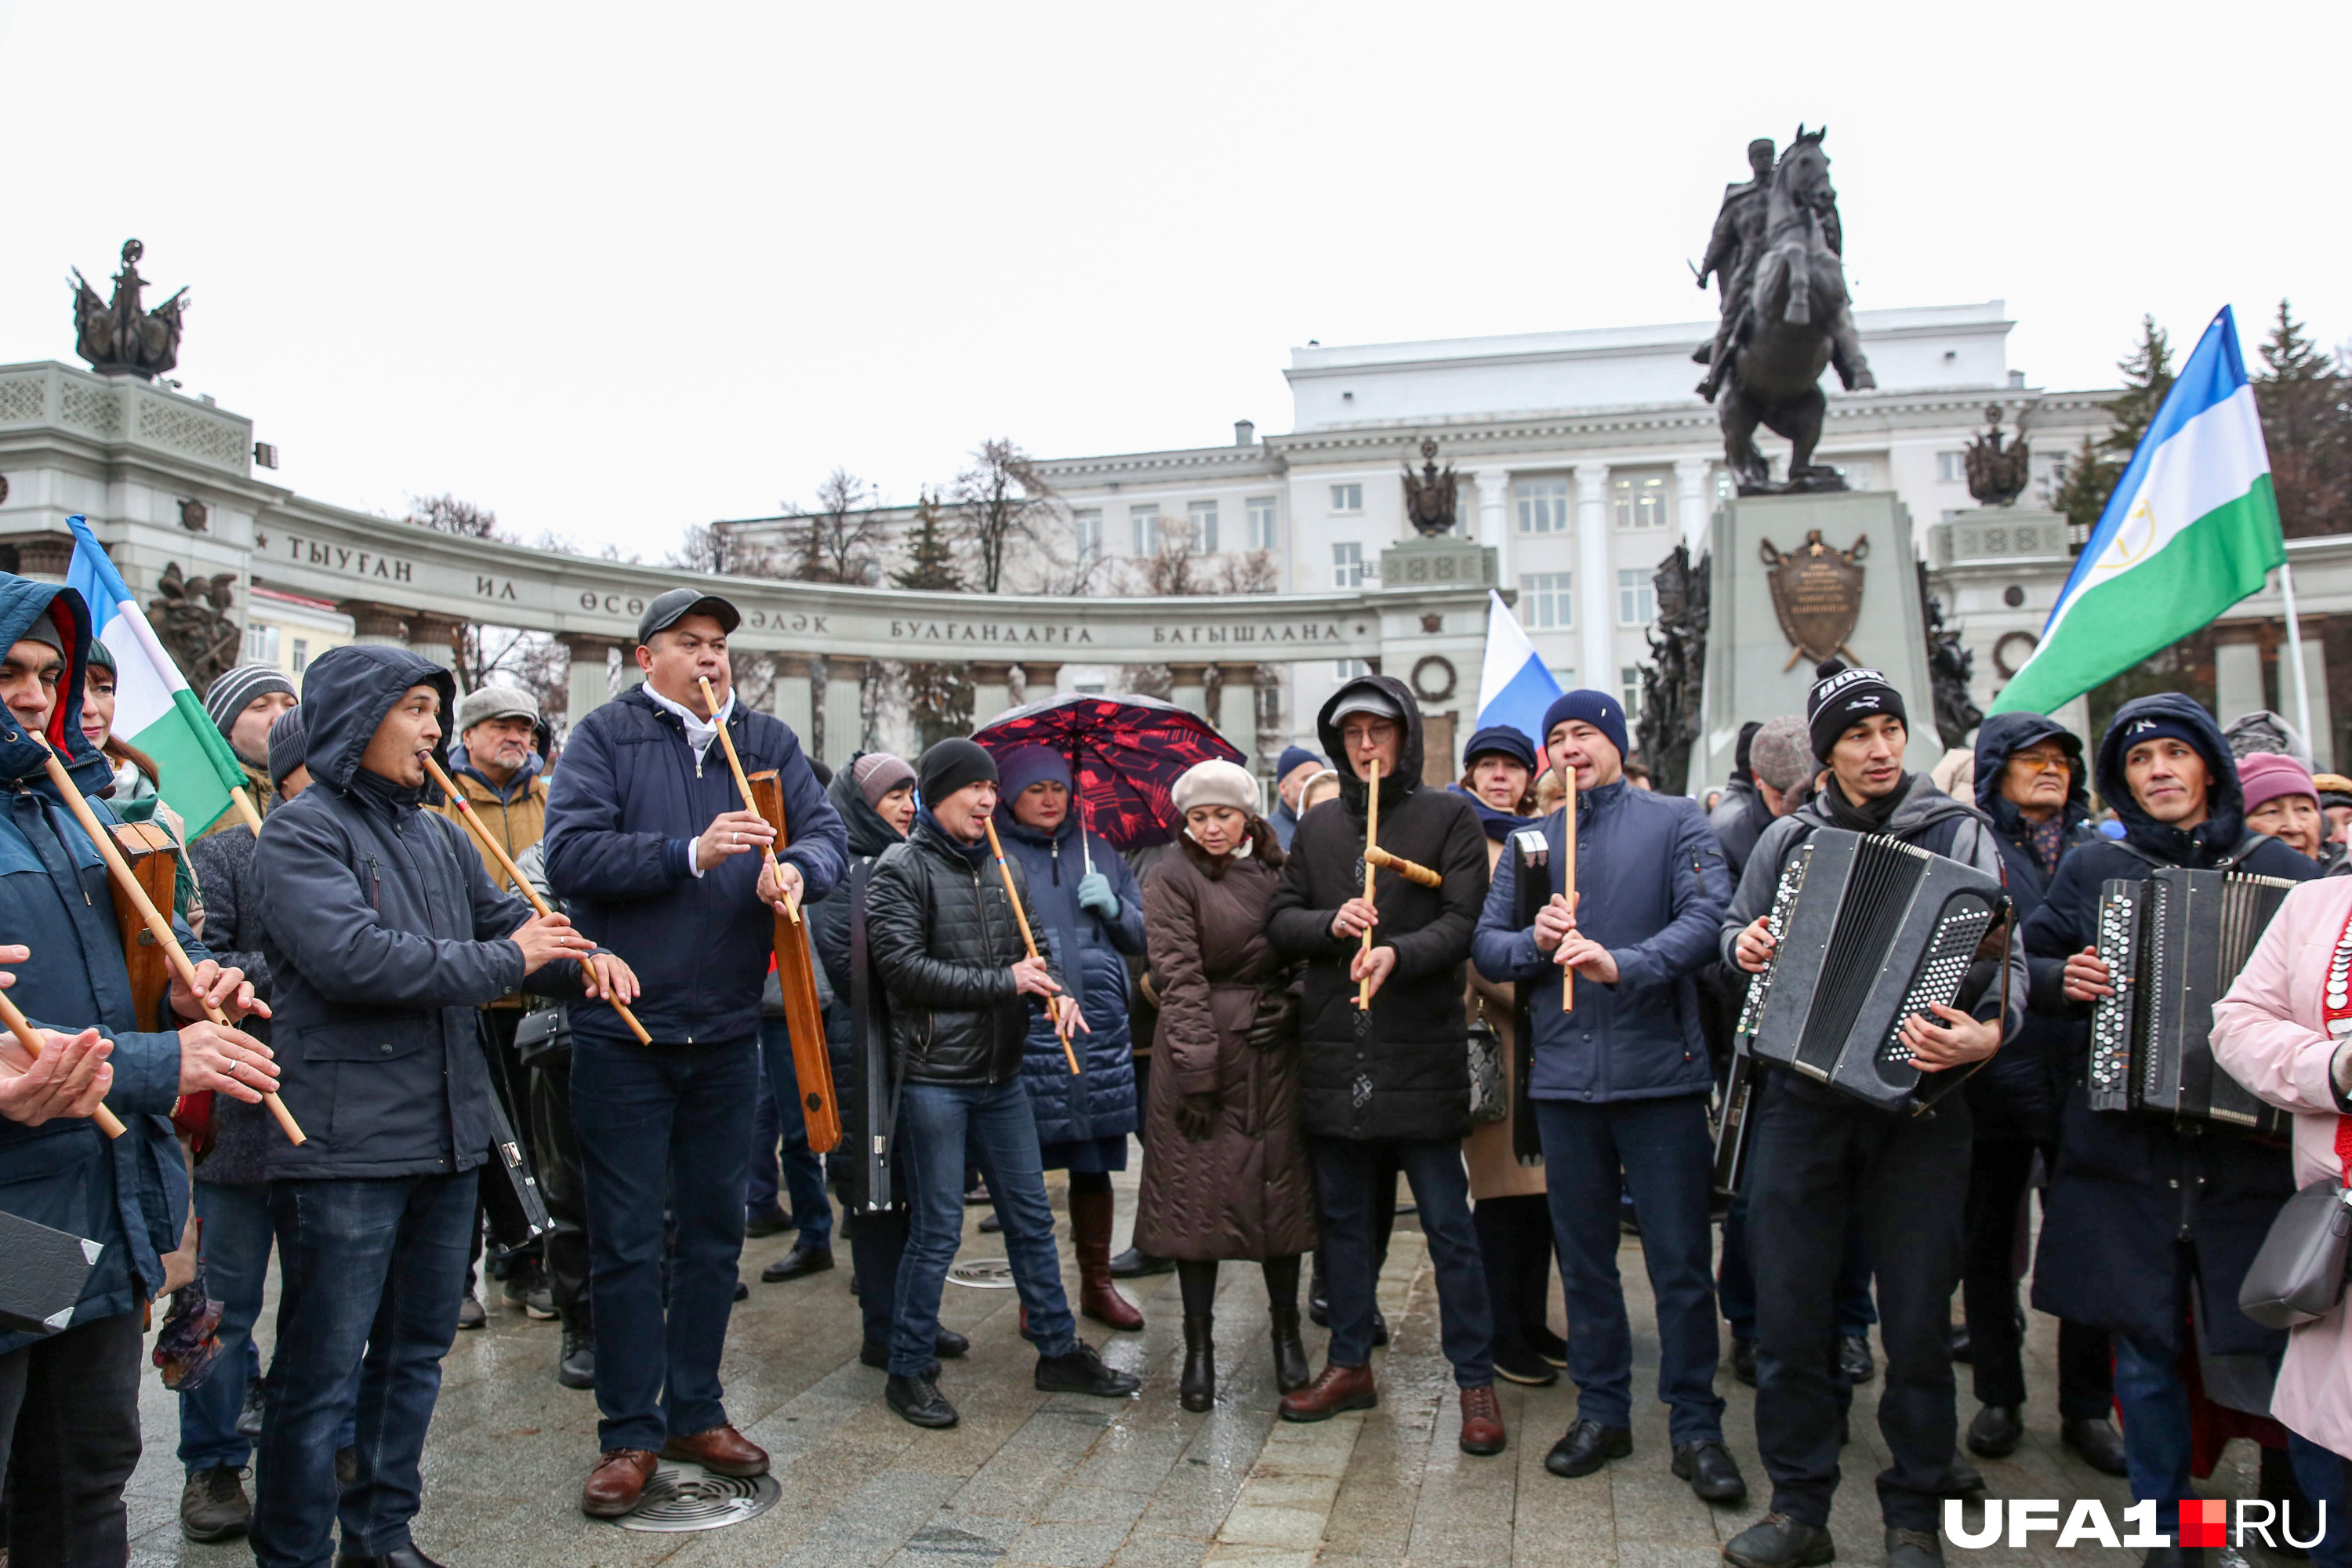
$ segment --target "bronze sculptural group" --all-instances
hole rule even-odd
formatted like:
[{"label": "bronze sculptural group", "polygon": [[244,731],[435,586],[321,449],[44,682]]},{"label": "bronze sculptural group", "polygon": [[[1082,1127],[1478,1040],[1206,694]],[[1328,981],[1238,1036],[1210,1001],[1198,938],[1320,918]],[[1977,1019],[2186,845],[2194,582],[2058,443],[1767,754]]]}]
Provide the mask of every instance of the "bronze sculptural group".
[{"label": "bronze sculptural group", "polygon": [[[1832,366],[1848,391],[1875,386],[1855,331],[1842,262],[1842,226],[1822,143],[1826,129],[1800,129],[1790,149],[1775,157],[1772,142],[1760,139],[1749,146],[1754,180],[1727,188],[1698,280],[1703,289],[1711,274],[1722,279],[1721,321],[1716,337],[1695,355],[1709,366],[1696,390],[1717,405],[1728,465],[1740,495],[1844,489],[1837,470],[1811,463],[1827,406],[1818,378]],[[1788,478],[1777,485],[1753,438],[1760,425],[1791,442]]]},{"label": "bronze sculptural group", "polygon": [[184,287],[152,310],[142,310],[142,297],[145,282],[136,268],[144,248],[136,237],[125,241],[121,253],[121,271],[114,276],[112,299],[103,300],[77,269],[73,269],[78,353],[100,374],[129,374],[147,380],[174,368],[188,291]]},{"label": "bronze sculptural group", "polygon": [[1420,537],[1429,538],[1450,534],[1454,529],[1458,477],[1450,463],[1442,472],[1436,466],[1437,442],[1424,438],[1419,447],[1425,462],[1421,475],[1416,476],[1409,463],[1404,466],[1402,479],[1408,518]]},{"label": "bronze sculptural group", "polygon": [[1987,430],[1971,439],[1965,452],[1965,472],[1970,494],[1980,505],[2006,507],[2013,504],[2028,484],[2031,449],[2025,438],[2032,409],[2021,413],[2017,421],[2014,440],[2005,447],[2000,424],[2001,408],[1997,403],[1986,406]]}]

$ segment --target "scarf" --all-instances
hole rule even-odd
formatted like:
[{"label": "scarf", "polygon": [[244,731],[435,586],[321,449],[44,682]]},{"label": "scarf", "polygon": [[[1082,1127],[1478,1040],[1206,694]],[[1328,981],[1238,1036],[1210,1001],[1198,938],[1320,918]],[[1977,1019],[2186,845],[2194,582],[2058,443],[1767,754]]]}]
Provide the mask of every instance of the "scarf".
[{"label": "scarf", "polygon": [[2042,866],[2046,876],[2054,876],[2067,833],[2066,814],[2063,809],[2054,813],[2045,821],[2038,824],[2027,819],[2027,846]]},{"label": "scarf", "polygon": [[1457,783],[1447,786],[1448,791],[1468,801],[1477,815],[1486,836],[1489,840],[1499,843],[1504,841],[1514,829],[1528,826],[1530,820],[1510,813],[1496,810]]},{"label": "scarf", "polygon": [[1833,779],[1818,795],[1835,826],[1864,834],[1884,834],[1894,814],[1909,793],[1915,775],[1906,773],[1895,790],[1856,806],[1850,802],[1841,784]]},{"label": "scarf", "polygon": [[708,751],[717,737],[719,727],[726,721],[735,707],[735,695],[731,689],[726,700],[709,721],[700,718],[685,706],[664,696],[646,683],[642,689],[647,697],[661,709],[677,716],[683,721],[686,737],[697,756],[698,764],[706,760]]},{"label": "scarf", "polygon": [[992,856],[985,835],[978,843],[966,844],[946,830],[932,813],[928,804],[918,804],[918,823],[929,826],[940,842],[965,858],[975,868],[984,865]]}]

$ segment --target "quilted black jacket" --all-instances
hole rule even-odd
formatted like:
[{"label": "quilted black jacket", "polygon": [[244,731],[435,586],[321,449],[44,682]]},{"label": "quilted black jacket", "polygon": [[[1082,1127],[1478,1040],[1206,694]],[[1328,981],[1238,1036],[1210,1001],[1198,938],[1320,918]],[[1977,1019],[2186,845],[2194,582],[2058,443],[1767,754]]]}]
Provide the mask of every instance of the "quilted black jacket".
[{"label": "quilted black jacket", "polygon": [[[1019,1077],[1033,999],[1017,994],[1010,969],[1026,952],[998,866],[982,847],[977,858],[950,837],[925,808],[907,842],[887,849],[877,862],[868,891],[868,949],[890,999],[892,1050],[902,1082],[961,1086],[992,1084]],[[1012,865],[1013,878],[1027,895],[1020,867]]]}]

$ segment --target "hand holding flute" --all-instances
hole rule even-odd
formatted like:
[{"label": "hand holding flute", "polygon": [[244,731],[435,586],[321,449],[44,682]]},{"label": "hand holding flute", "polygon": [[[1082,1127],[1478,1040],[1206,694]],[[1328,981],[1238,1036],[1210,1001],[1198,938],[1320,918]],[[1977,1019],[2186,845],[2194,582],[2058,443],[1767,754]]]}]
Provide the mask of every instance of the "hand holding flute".
[{"label": "hand holding flute", "polygon": [[[799,908],[803,879],[798,868],[779,861],[774,852],[774,830],[753,810],[751,788],[731,736],[723,723],[718,726],[718,736],[748,816],[757,818],[767,833],[759,841],[764,858],[757,895],[784,914],[797,926],[801,921]],[[715,721],[720,706],[709,678],[698,678],[707,706]]]}]

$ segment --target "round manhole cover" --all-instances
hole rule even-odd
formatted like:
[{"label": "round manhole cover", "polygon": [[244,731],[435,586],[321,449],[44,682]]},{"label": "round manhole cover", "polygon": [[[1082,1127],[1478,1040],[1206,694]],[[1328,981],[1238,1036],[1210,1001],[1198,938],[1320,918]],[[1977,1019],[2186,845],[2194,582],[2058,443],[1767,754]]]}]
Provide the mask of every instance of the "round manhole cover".
[{"label": "round manhole cover", "polygon": [[1003,1258],[979,1258],[954,1263],[948,1273],[949,1281],[970,1288],[990,1289],[1010,1289],[1014,1284],[1009,1262]]},{"label": "round manhole cover", "polygon": [[638,1508],[614,1521],[625,1529],[656,1532],[680,1532],[710,1530],[744,1522],[770,1510],[781,1498],[781,1486],[771,1474],[750,1479],[715,1475],[691,1464],[660,1464],[645,1488]]}]

